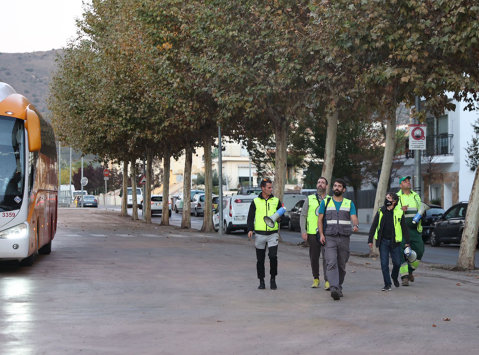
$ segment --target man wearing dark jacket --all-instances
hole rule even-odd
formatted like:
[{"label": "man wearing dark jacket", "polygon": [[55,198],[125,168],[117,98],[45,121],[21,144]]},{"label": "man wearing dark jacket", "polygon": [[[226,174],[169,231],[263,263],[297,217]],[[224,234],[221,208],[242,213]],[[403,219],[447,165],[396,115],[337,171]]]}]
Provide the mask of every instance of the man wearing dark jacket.
[{"label": "man wearing dark jacket", "polygon": [[[391,291],[391,277],[395,286],[399,287],[398,275],[401,264],[401,252],[402,254],[401,242],[405,240],[405,246],[409,246],[409,235],[404,216],[403,210],[397,206],[399,199],[396,193],[387,193],[384,206],[379,209],[370,228],[368,242],[370,248],[372,247],[373,239],[376,241],[376,245],[379,249],[382,274],[383,274],[384,284],[382,291]],[[393,266],[391,275],[389,275],[389,255],[391,255]]]}]

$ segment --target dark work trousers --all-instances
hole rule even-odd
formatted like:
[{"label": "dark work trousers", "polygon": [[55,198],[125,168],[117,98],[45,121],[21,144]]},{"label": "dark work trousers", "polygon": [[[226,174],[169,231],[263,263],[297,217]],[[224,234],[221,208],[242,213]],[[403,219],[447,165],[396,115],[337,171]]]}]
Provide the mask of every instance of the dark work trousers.
[{"label": "dark work trousers", "polygon": [[325,253],[326,262],[327,266],[326,271],[327,277],[330,284],[331,290],[337,289],[338,290],[342,290],[342,286],[346,272],[346,264],[349,258],[350,253],[349,250],[350,238],[342,236],[326,236]]},{"label": "dark work trousers", "polygon": [[[389,239],[382,239],[379,247],[381,267],[385,287],[386,286],[392,286],[391,278],[396,281],[398,278],[399,272],[401,264],[401,248],[399,243],[395,248],[393,242]],[[389,255],[391,255],[392,262],[393,266],[391,276],[389,273]]]},{"label": "dark work trousers", "polygon": [[[257,264],[257,273],[258,279],[265,279],[265,259],[266,249],[260,249],[256,248]],[[278,247],[277,245],[273,247],[268,247],[268,254],[270,262],[270,274],[273,279],[277,274],[277,263],[278,265],[277,254]]]},{"label": "dark work trousers", "polygon": [[323,272],[325,281],[327,281],[326,270],[326,261],[324,253],[324,248],[318,240],[315,234],[308,234],[307,236],[309,247],[309,253],[311,265],[312,270],[313,278],[319,278],[319,263],[320,255],[322,252],[323,260]]}]

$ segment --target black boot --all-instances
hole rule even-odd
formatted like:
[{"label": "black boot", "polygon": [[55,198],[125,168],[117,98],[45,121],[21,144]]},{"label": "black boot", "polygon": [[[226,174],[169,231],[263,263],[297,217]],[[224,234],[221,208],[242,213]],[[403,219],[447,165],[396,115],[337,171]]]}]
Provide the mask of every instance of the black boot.
[{"label": "black boot", "polygon": [[260,283],[258,287],[258,289],[265,289],[265,283],[264,279],[260,279]]},{"label": "black boot", "polygon": [[276,284],[275,279],[273,276],[270,281],[270,288],[273,290],[277,289],[277,285]]}]

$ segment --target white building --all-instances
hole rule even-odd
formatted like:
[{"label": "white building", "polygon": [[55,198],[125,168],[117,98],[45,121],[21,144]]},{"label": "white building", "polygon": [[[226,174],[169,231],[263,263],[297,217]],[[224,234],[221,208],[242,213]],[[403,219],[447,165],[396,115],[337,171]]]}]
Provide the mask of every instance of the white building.
[{"label": "white building", "polygon": [[[241,185],[248,185],[251,177],[252,186],[258,186],[258,178],[255,165],[251,161],[247,150],[239,143],[224,143],[222,157],[222,175],[226,180],[224,184],[227,190],[236,190]],[[182,189],[183,177],[185,159],[184,155],[177,160],[171,160],[171,177],[173,186],[170,193],[174,194]],[[192,166],[192,179],[194,179],[194,175],[200,174],[204,174],[204,150],[200,146],[193,155]],[[218,171],[218,156],[217,148],[213,150],[213,171]]]},{"label": "white building", "polygon": [[[479,111],[464,111],[465,102],[455,102],[457,108],[453,111],[446,111],[443,115],[438,117],[428,114],[426,121],[427,126],[426,139],[426,149],[423,153],[421,169],[424,202],[438,202],[446,209],[459,201],[468,201],[473,184],[475,172],[468,167],[466,161],[467,157],[466,150],[467,145],[471,142],[474,135],[472,125],[479,117]],[[414,175],[414,158],[409,158],[404,162],[404,166],[401,170],[401,175]]]}]

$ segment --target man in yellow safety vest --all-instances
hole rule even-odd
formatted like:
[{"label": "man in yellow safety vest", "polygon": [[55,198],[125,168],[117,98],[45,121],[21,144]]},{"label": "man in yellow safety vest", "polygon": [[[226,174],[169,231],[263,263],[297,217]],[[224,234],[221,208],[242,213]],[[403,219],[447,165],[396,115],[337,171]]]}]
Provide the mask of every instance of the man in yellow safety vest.
[{"label": "man in yellow safety vest", "polygon": [[247,222],[248,230],[248,238],[251,240],[254,231],[255,237],[255,242],[257,261],[257,276],[260,282],[258,289],[265,289],[265,284],[264,280],[265,276],[265,260],[266,246],[268,249],[268,254],[270,261],[270,289],[277,289],[276,281],[277,269],[277,254],[279,234],[278,235],[279,224],[276,220],[273,227],[269,227],[264,220],[264,217],[269,217],[275,214],[276,211],[281,208],[282,204],[278,198],[272,195],[272,181],[266,177],[260,184],[262,191],[253,201],[250,206]]},{"label": "man in yellow safety vest", "polygon": [[[417,256],[415,261],[411,262],[410,263],[403,253],[402,255],[403,261],[401,265],[400,272],[403,286],[409,286],[409,282],[414,282],[415,279],[413,273],[419,265],[424,253],[424,244],[422,238],[422,225],[420,220],[417,224],[413,223],[413,219],[420,209],[421,203],[421,199],[419,195],[411,189],[411,176],[405,176],[399,179],[400,185],[400,191],[398,191],[399,201],[398,205],[404,212],[405,219],[409,234],[410,240],[410,246],[412,250],[414,250]],[[404,240],[402,243],[402,250],[405,246]]]},{"label": "man in yellow safety vest", "polygon": [[308,196],[303,205],[300,217],[300,221],[301,235],[303,240],[308,242],[309,248],[309,254],[313,277],[313,281],[312,288],[318,288],[320,283],[319,274],[320,265],[319,264],[320,255],[322,252],[323,258],[323,272],[325,283],[324,288],[329,291],[330,286],[326,276],[326,262],[324,256],[324,248],[319,240],[318,227],[318,212],[320,204],[324,199],[331,198],[327,195],[328,187],[328,183],[325,177],[320,177],[317,181],[317,192]]}]

